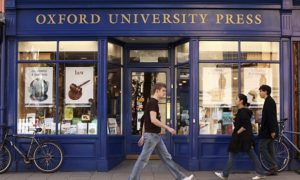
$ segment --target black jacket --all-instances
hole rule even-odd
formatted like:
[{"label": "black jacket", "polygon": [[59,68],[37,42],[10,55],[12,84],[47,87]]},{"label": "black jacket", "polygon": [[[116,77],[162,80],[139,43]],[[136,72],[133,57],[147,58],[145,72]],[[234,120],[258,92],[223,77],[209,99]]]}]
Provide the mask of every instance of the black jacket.
[{"label": "black jacket", "polygon": [[[231,152],[235,153],[240,152],[249,152],[250,149],[252,145],[253,147],[253,136],[251,120],[250,120],[252,115],[252,111],[247,108],[243,108],[239,109],[236,115],[236,117],[234,121],[234,130],[232,134],[232,138],[229,144],[228,151]],[[239,134],[237,134],[237,131],[242,127],[246,129],[246,130]]]},{"label": "black jacket", "polygon": [[263,139],[267,139],[271,138],[271,133],[275,132],[277,137],[279,128],[278,129],[277,115],[276,104],[274,100],[271,96],[268,96],[265,100],[263,107],[262,114],[261,124],[259,132],[259,137]]}]

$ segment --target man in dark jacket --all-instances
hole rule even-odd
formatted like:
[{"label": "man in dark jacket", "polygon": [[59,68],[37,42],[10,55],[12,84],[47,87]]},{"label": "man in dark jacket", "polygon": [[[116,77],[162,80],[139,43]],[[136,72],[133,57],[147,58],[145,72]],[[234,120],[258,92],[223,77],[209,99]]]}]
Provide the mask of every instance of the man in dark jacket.
[{"label": "man in dark jacket", "polygon": [[263,106],[262,113],[261,126],[259,131],[260,145],[259,145],[261,153],[262,153],[265,159],[270,165],[270,170],[268,174],[269,175],[277,175],[277,165],[274,152],[273,143],[274,140],[278,134],[278,128],[277,115],[276,104],[273,98],[270,96],[271,92],[271,87],[267,85],[261,85],[259,89],[261,98],[265,99],[264,105]]}]

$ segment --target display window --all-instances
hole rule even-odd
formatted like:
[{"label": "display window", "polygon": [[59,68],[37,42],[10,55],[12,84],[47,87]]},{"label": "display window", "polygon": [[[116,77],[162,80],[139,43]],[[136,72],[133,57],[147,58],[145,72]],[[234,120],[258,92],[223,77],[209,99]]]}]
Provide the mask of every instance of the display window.
[{"label": "display window", "polygon": [[259,95],[259,90],[258,90],[261,85],[265,84],[269,85],[272,89],[271,96],[275,100],[277,109],[277,118],[279,121],[280,105],[280,90],[279,86],[280,82],[279,69],[279,64],[257,63],[250,63],[252,64],[245,63],[241,63],[241,92],[246,95],[250,104],[249,109],[251,109],[253,112],[252,118],[251,118],[253,133],[258,134],[259,125],[261,121],[262,110],[264,101]]},{"label": "display window", "polygon": [[[42,128],[42,134],[60,134],[64,135],[69,134],[97,134],[97,125],[98,121],[97,114],[97,79],[98,75],[97,66],[97,41],[74,41],[68,42],[62,41],[55,42],[51,41],[47,42],[37,41],[23,41],[18,43],[18,113],[17,132],[20,134],[31,134],[35,128]],[[91,62],[83,62],[77,60],[87,60],[85,59],[94,60]],[[57,43],[59,46],[59,50],[57,53]],[[71,62],[59,61],[61,60],[68,60]],[[56,54],[60,54],[57,58]],[[84,45],[84,47],[77,48]]]},{"label": "display window", "polygon": [[56,60],[57,42],[53,41],[26,41],[22,42],[22,41],[18,43],[18,60]]},{"label": "display window", "polygon": [[200,60],[234,60],[238,59],[238,42],[236,41],[200,41],[199,44],[199,56]]},{"label": "display window", "polygon": [[189,111],[190,105],[189,101],[190,89],[189,90],[190,84],[190,74],[189,65],[185,65],[183,66],[179,66],[176,70],[176,80],[177,78],[176,87],[176,122],[177,134],[180,135],[188,135],[189,133],[189,129],[190,115]]},{"label": "display window", "polygon": [[19,74],[18,89],[18,113],[17,132],[21,134],[32,134],[36,127],[40,127],[43,129],[42,133],[49,134],[56,134],[56,123],[55,119],[56,111],[56,106],[55,101],[56,97],[55,88],[56,81],[55,74],[56,65],[51,63],[45,64],[40,64],[32,63],[30,64],[19,64],[18,69]]},{"label": "display window", "polygon": [[254,60],[273,61],[279,61],[279,43],[277,42],[247,42],[243,41],[242,43],[241,41],[241,59],[244,60]]},{"label": "display window", "polygon": [[[231,41],[227,42],[221,41],[199,41],[199,48],[200,57],[199,64],[199,134],[231,134],[234,128],[233,123],[237,109],[235,103],[235,99],[239,93],[247,94],[249,104],[248,108],[254,112],[251,118],[252,129],[255,134],[257,133],[261,119],[262,109],[264,101],[259,95],[259,87],[264,84],[269,85],[272,89],[271,95],[274,99],[277,105],[277,115],[279,120],[280,110],[280,84],[279,61],[279,42],[257,42]],[[230,59],[230,63],[225,61]],[[255,63],[251,60],[256,60]],[[209,50],[211,48],[214,50]]]},{"label": "display window", "polygon": [[110,135],[122,135],[123,126],[122,115],[122,107],[123,101],[122,90],[123,68],[122,64],[123,64],[122,56],[123,50],[124,49],[120,46],[112,43],[108,43],[108,61],[107,84],[107,133]]},{"label": "display window", "polygon": [[238,69],[234,68],[236,64],[206,63],[201,63],[199,66],[199,72],[200,70],[199,79],[200,90],[199,97],[199,118],[200,134],[231,134],[233,129],[233,116],[236,111],[235,103],[235,98],[238,94]]}]

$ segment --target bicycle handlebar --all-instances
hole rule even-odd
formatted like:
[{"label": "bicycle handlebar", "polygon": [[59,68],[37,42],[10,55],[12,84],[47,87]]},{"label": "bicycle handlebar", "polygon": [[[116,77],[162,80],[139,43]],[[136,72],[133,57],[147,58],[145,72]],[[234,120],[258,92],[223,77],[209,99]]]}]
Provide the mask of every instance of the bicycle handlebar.
[{"label": "bicycle handlebar", "polygon": [[0,124],[0,128],[7,129],[11,129],[12,127],[13,126],[9,126],[5,124]]},{"label": "bicycle handlebar", "polygon": [[[7,130],[12,129],[13,126],[8,126],[5,124],[0,124],[0,130],[1,128],[5,130],[3,131]],[[34,134],[35,133],[37,133],[42,131],[42,128],[35,128]]]},{"label": "bicycle handlebar", "polygon": [[287,122],[288,118],[282,118],[284,119],[279,119],[281,120],[277,123],[281,124],[284,124],[286,120]]},{"label": "bicycle handlebar", "polygon": [[0,127],[7,127],[7,125],[5,124],[0,124]]}]

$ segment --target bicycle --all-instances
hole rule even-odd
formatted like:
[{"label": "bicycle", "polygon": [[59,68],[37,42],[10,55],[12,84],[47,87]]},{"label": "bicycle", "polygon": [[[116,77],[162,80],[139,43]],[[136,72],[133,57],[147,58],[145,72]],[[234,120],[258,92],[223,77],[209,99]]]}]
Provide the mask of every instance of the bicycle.
[{"label": "bicycle", "polygon": [[[273,143],[275,157],[277,164],[278,168],[278,172],[280,172],[284,170],[286,168],[289,163],[290,159],[290,153],[287,143],[291,145],[298,153],[300,153],[300,149],[284,134],[286,133],[291,134],[295,134],[300,135],[300,132],[289,131],[285,131],[285,122],[289,119],[285,118],[283,119],[281,119],[279,123],[279,133],[278,137]],[[259,153],[260,160],[262,165],[266,170],[270,170],[270,168],[268,164],[265,160],[261,152]]]},{"label": "bicycle", "polygon": [[[62,164],[64,156],[62,149],[58,144],[48,140],[44,141],[40,141],[40,140],[36,138],[36,133],[43,131],[41,128],[36,128],[33,133],[33,135],[17,135],[9,133],[9,127],[4,125],[0,125],[3,129],[3,139],[0,145],[0,175],[8,170],[12,163],[12,154],[11,149],[13,149],[22,157],[25,164],[34,163],[38,170],[45,173],[50,173],[54,172],[58,170]],[[15,138],[30,139],[30,144],[27,150],[21,151],[19,147],[13,141]]]}]

